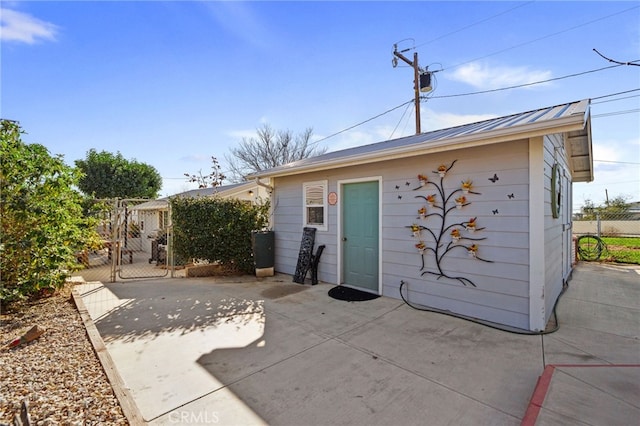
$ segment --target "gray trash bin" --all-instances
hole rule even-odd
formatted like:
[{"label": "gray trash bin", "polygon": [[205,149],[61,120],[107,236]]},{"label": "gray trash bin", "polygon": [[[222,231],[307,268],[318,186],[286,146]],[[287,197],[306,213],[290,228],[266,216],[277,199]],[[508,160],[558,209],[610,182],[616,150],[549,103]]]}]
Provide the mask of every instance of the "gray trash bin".
[{"label": "gray trash bin", "polygon": [[275,260],[274,247],[274,243],[275,239],[274,235],[274,231],[254,231],[252,234],[252,245],[256,276],[261,277],[274,275],[274,264]]}]

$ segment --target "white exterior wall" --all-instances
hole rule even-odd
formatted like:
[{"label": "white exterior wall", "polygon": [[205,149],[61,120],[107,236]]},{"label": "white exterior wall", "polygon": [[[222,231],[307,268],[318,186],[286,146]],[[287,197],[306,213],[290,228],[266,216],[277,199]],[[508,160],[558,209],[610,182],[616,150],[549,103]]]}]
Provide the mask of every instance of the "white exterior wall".
[{"label": "white exterior wall", "polygon": [[[571,271],[571,206],[572,202],[571,195],[571,176],[565,154],[562,135],[552,135],[544,138],[544,270],[545,286],[544,293],[545,305],[544,326],[550,317],[555,303],[562,289],[564,280],[568,277]],[[553,166],[556,161],[559,165],[558,178],[561,185],[561,202],[559,208],[559,218],[553,218],[551,204],[551,175]]]},{"label": "white exterior wall", "polygon": [[225,191],[219,194],[222,197],[226,199],[237,199],[243,201],[249,201],[253,204],[260,203],[265,200],[269,199],[269,194],[266,188],[262,186],[258,186],[256,183],[251,185],[244,185],[236,190],[232,191],[232,190]]},{"label": "white exterior wall", "polygon": [[[275,271],[293,275],[295,273],[303,229],[302,182],[307,182],[328,179],[328,192],[337,192],[337,182],[335,178],[329,179],[327,174],[323,172],[280,178],[276,180],[275,189],[271,195],[271,202],[273,214],[272,225],[275,232]],[[328,206],[327,218],[328,222],[327,231],[316,231],[314,252],[321,243],[326,246],[321,257],[318,271],[320,280],[329,283],[337,283],[337,206]]]},{"label": "white exterior wall", "polygon": [[[381,281],[383,296],[398,298],[400,282],[404,280],[410,302],[529,330],[530,261],[529,240],[529,141],[522,140],[512,142],[363,165],[340,168],[333,170],[276,178],[273,196],[275,243],[275,266],[277,271],[291,274],[295,271],[302,232],[302,182],[328,179],[328,191],[339,193],[337,181],[381,176],[381,241]],[[474,242],[479,245],[478,256],[492,263],[471,258],[463,248],[451,250],[441,261],[442,270],[449,275],[462,276],[472,281],[476,287],[430,274],[421,274],[421,257],[414,245],[419,241],[411,236],[410,225],[417,222],[439,231],[439,219],[433,217],[423,221],[417,220],[418,210],[427,202],[414,196],[435,192],[434,187],[418,190],[417,174],[427,174],[431,180],[440,180],[433,172],[442,163],[448,164],[457,161],[444,180],[446,194],[460,187],[461,180],[471,179],[479,195],[469,194],[466,199],[472,204],[448,213],[447,224],[462,222],[477,216],[478,227],[486,228],[469,236],[486,239],[479,241],[462,241],[466,246]],[[337,205],[328,207],[328,230],[316,232],[316,246],[326,244],[319,266],[319,280],[338,285],[338,210],[341,204],[339,199]],[[432,269],[431,261],[426,253],[427,269]],[[434,240],[426,234],[425,241],[428,245]],[[447,232],[443,240],[446,244],[450,239]],[[499,177],[494,183],[490,179],[495,175]]]},{"label": "white exterior wall", "polygon": [[157,237],[157,231],[160,227],[159,220],[159,210],[144,210],[139,212],[139,220],[144,222],[144,229],[141,233],[141,237],[142,249],[146,252],[151,253],[151,241]]}]

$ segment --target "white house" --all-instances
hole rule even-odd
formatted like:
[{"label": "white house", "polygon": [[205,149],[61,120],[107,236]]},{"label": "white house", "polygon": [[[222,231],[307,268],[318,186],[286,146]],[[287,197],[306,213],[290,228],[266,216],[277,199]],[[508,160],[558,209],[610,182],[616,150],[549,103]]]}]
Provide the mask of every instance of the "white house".
[{"label": "white house", "polygon": [[544,330],[561,291],[571,272],[572,182],[593,181],[589,99],[565,104],[329,153],[254,174],[251,178],[268,180],[271,188],[276,271],[291,274],[295,271],[303,227],[316,227],[316,245],[326,245],[319,266],[319,280],[400,299],[400,285],[408,302],[512,327],[534,331]]},{"label": "white house", "polygon": [[160,232],[164,230],[170,225],[169,198],[178,197],[187,197],[191,198],[200,197],[211,197],[232,198],[254,203],[268,199],[269,195],[265,187],[258,184],[254,181],[248,181],[239,183],[220,186],[203,188],[191,190],[160,199],[152,200],[139,204],[131,208],[134,221],[139,224],[141,240],[143,245],[142,249],[147,252],[151,252],[152,240],[156,238]]}]

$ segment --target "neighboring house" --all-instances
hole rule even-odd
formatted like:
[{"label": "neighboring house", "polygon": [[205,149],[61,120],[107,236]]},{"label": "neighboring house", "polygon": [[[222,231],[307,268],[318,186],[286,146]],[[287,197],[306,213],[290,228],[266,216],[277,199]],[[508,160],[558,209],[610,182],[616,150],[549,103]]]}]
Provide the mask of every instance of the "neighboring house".
[{"label": "neighboring house", "polygon": [[[400,285],[404,282],[403,295],[412,303],[521,329],[536,331],[544,330],[561,291],[572,270],[571,229],[572,182],[593,181],[593,170],[589,100],[585,100],[325,154],[254,174],[250,178],[270,180],[275,238],[275,271],[291,274],[295,272],[303,227],[317,227],[315,242],[326,246],[319,265],[319,279],[325,282],[344,285],[394,298],[400,298]],[[460,205],[456,207],[454,200],[464,196]]]},{"label": "neighboring house", "polygon": [[630,202],[628,211],[630,220],[640,220],[640,201],[636,201],[634,202]]},{"label": "neighboring house", "polygon": [[211,197],[215,196],[223,198],[233,198],[253,203],[268,199],[269,195],[266,188],[253,181],[214,187],[210,187],[191,190],[160,199],[151,200],[135,206],[131,208],[134,219],[139,225],[143,250],[147,252],[151,252],[151,242],[170,225],[169,202],[169,198],[178,197],[187,197],[191,198],[200,197]]}]

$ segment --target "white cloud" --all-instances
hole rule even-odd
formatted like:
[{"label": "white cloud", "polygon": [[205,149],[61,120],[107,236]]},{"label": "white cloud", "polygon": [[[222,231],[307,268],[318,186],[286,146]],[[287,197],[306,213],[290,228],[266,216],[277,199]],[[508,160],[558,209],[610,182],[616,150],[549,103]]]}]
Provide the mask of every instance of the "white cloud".
[{"label": "white cloud", "polygon": [[636,138],[624,139],[614,139],[602,138],[593,140],[594,177],[594,181],[589,183],[575,183],[574,188],[574,211],[578,210],[587,199],[599,204],[604,203],[607,195],[611,198],[622,196],[631,201],[640,201],[640,195],[640,143],[640,139]]},{"label": "white cloud", "polygon": [[500,66],[492,67],[486,64],[474,62],[459,67],[447,78],[465,83],[479,89],[487,90],[520,85],[547,80],[552,78],[552,72],[547,70],[535,70],[525,66],[517,67],[512,67]]},{"label": "white cloud", "polygon": [[22,43],[33,44],[42,40],[55,40],[58,29],[57,25],[43,21],[25,13],[7,9],[0,9],[0,40],[5,41],[18,42]]},{"label": "white cloud", "polygon": [[[640,159],[638,154],[640,145],[640,140],[629,139],[629,140],[603,139],[592,142],[594,165],[594,169],[596,173],[601,172],[605,173],[610,172],[617,173],[630,167],[630,163],[636,163],[631,165],[634,169],[639,169],[637,164]],[[637,178],[640,174],[636,171],[635,174]]]}]

